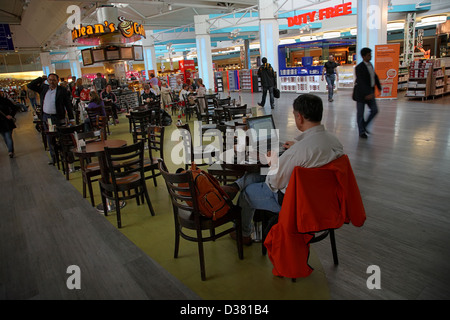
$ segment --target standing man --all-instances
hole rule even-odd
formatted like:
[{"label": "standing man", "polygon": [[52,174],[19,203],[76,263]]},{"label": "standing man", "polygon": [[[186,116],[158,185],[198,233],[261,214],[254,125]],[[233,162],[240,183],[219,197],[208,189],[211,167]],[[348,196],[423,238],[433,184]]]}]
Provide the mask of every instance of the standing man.
[{"label": "standing man", "polygon": [[93,81],[93,83],[98,94],[100,95],[102,91],[106,88],[107,83],[105,78],[103,78],[101,73],[97,73],[97,79],[96,77]]},{"label": "standing man", "polygon": [[0,92],[0,134],[3,138],[7,147],[10,159],[14,157],[14,145],[12,135],[13,130],[17,127],[16,126],[14,121],[14,117],[16,113],[16,109],[14,103],[9,99],[5,95],[3,89]]},{"label": "standing man", "polygon": [[[73,112],[71,99],[65,88],[58,85],[59,77],[55,72],[48,75],[47,80],[48,84],[45,83],[44,77],[40,77],[34,80],[27,85],[28,88],[39,93],[41,98],[43,117],[43,123],[47,131],[48,129],[48,119],[51,119],[52,124],[59,126],[65,124],[66,112],[69,119],[73,125],[75,122]],[[55,159],[55,153],[50,136],[47,136],[49,149],[51,160],[48,165],[54,165]]]},{"label": "standing man", "polygon": [[328,93],[328,101],[331,102],[333,101],[333,93],[334,85],[335,81],[338,81],[338,77],[337,68],[340,65],[334,61],[334,56],[330,54],[328,60],[324,65],[323,69],[322,70],[322,82],[324,79],[324,72],[326,72],[325,78],[326,78]]},{"label": "standing man", "polygon": [[[375,72],[372,64],[370,61],[372,57],[371,50],[370,48],[362,48],[360,52],[363,59],[363,61],[357,65],[355,69],[356,79],[353,94],[353,98],[357,103],[357,120],[359,135],[362,139],[367,139],[367,125],[371,122],[378,112],[378,108],[375,99],[375,84],[381,91],[381,85],[378,77]],[[364,118],[365,104],[367,104],[370,110],[370,113],[366,121]]]},{"label": "standing man", "polygon": [[274,95],[273,90],[276,85],[276,78],[275,73],[271,65],[267,62],[267,58],[263,57],[261,61],[263,63],[258,70],[258,76],[261,78],[261,82],[263,90],[262,99],[261,103],[258,103],[259,106],[264,107],[266,100],[267,91],[269,91],[271,109],[274,109]]}]

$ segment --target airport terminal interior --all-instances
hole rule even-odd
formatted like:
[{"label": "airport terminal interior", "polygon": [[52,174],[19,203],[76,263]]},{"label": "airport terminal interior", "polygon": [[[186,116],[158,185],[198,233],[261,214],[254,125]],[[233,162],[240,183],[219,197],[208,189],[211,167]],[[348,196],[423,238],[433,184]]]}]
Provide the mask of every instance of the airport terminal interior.
[{"label": "airport terminal interior", "polygon": [[[449,1],[347,0],[244,0],[225,2],[202,0],[145,1],[137,0],[100,1],[0,0],[0,134],[0,290],[0,300],[103,300],[236,301],[359,300],[446,300],[450,298],[449,202],[450,194],[450,5]],[[250,150],[248,130],[255,118],[270,116],[280,142],[294,141],[309,131],[300,132],[294,102],[301,95],[319,96],[323,107],[322,126],[339,140],[350,163],[366,218],[360,226],[352,220],[331,228],[325,239],[307,245],[305,266],[312,271],[304,277],[278,273],[276,261],[296,261],[305,252],[282,251],[295,257],[275,257],[275,248],[264,244],[267,236],[273,239],[284,221],[282,215],[292,211],[294,224],[300,225],[301,213],[284,200],[280,212],[256,212],[251,224],[253,233],[239,241],[239,218],[213,229],[186,231],[191,238],[223,235],[201,245],[183,238],[176,242],[176,221],[195,226],[198,217],[206,226],[222,220],[205,217],[201,208],[190,215],[174,206],[168,178],[185,177],[174,172],[186,169],[185,155],[199,150],[198,167],[216,178],[219,184],[229,186],[237,178],[268,167],[262,159],[226,162],[221,142],[235,133],[231,151]],[[140,149],[156,173],[161,173],[161,158],[170,174],[143,179],[141,171],[124,177],[135,182],[117,182],[115,177],[140,167],[142,162],[114,164],[107,154],[133,146]],[[367,119],[376,104],[378,112],[362,132],[357,120],[362,103],[354,100],[362,89],[361,66],[367,70],[368,87],[376,87],[362,112]],[[44,97],[48,96],[58,74],[55,105],[58,112],[58,92],[62,92],[62,117],[57,121]],[[147,190],[148,200],[144,195],[115,202],[112,191],[104,198],[106,191],[140,182],[117,196],[127,196],[138,190]],[[290,239],[296,243],[279,243],[279,248],[297,248],[299,238],[306,235],[298,230]],[[235,197],[227,218],[239,208],[243,190]],[[312,197],[319,202],[331,201],[318,190]],[[340,212],[349,212],[352,203],[338,202]],[[92,116],[91,103],[98,103],[104,110]],[[92,143],[81,139],[82,132],[93,132]],[[364,60],[362,48],[370,48],[371,59]],[[83,183],[92,178],[92,193]],[[13,151],[8,143],[8,132],[12,132]],[[184,206],[198,206],[184,198]],[[187,124],[191,134],[183,135]],[[267,213],[272,226],[267,229]],[[204,257],[204,271],[199,260]]]}]

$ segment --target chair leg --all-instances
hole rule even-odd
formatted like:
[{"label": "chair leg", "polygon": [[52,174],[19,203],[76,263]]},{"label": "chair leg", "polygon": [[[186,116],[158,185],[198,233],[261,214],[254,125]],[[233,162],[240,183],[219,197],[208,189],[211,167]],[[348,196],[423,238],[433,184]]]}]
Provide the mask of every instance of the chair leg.
[{"label": "chair leg", "polygon": [[118,196],[119,195],[115,195],[115,202],[116,210],[117,220],[118,228],[121,228],[121,219],[120,206],[120,202]]},{"label": "chair leg", "polygon": [[329,232],[331,245],[332,249],[333,259],[335,265],[338,265],[338,258],[336,244],[335,238],[335,234],[333,229],[330,229],[330,234]]},{"label": "chair leg", "polygon": [[242,221],[240,217],[238,217],[235,222],[236,222],[236,232],[238,255],[239,259],[243,260],[243,245],[242,226]]},{"label": "chair leg", "polygon": [[148,206],[152,216],[155,216],[155,213],[151,203],[149,195],[146,187],[144,185],[144,192],[145,198],[147,202]]},{"label": "chair leg", "polygon": [[92,182],[91,183],[90,178],[88,178],[88,184],[87,182],[90,197],[92,206],[95,206],[95,202],[93,193]]},{"label": "chair leg", "polygon": [[180,234],[179,227],[176,223],[175,228],[175,243],[174,258],[177,258],[178,256],[180,240]]},{"label": "chair leg", "polygon": [[201,273],[201,277],[202,281],[205,281],[206,279],[205,265],[204,256],[204,252],[202,236],[202,232],[201,230],[197,230],[198,246],[199,256]]}]

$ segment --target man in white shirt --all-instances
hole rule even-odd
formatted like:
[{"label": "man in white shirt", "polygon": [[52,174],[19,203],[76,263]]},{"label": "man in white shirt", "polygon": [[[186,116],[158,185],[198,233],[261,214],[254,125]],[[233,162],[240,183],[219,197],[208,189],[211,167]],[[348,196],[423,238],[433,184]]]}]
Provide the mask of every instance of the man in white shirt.
[{"label": "man in white shirt", "polygon": [[[252,221],[255,209],[279,212],[281,208],[281,203],[291,175],[296,165],[308,168],[322,166],[338,158],[344,154],[343,147],[336,136],[326,131],[321,123],[323,111],[322,99],[312,94],[304,94],[294,99],[293,110],[296,126],[302,133],[293,141],[286,142],[284,146],[287,150],[278,158],[278,170],[276,174],[264,176],[254,173],[246,174],[229,186],[223,186],[224,190],[232,196],[241,191],[238,203],[242,210],[243,235],[245,244],[251,244]],[[269,151],[268,157],[272,156]]]},{"label": "man in white shirt", "polygon": [[[69,92],[63,87],[58,86],[59,78],[58,74],[50,73],[47,79],[40,77],[30,82],[27,86],[29,89],[39,93],[41,98],[42,108],[43,113],[42,118],[44,126],[47,128],[48,123],[48,119],[51,119],[52,124],[58,126],[66,123],[66,115],[73,125],[75,122],[73,112],[73,108]],[[54,165],[55,154],[50,136],[47,135],[49,150],[52,160],[48,163]]]}]

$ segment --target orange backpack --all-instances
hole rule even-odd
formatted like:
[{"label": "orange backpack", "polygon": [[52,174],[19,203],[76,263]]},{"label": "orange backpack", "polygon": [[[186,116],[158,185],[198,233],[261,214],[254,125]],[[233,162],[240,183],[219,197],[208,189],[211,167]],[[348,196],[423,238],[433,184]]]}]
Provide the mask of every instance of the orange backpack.
[{"label": "orange backpack", "polygon": [[[201,214],[214,220],[221,218],[228,212],[232,205],[231,201],[226,192],[222,190],[216,178],[208,173],[196,167],[195,163],[192,163],[190,171],[191,171],[196,192],[197,203]],[[193,204],[188,202],[188,206]]]}]

